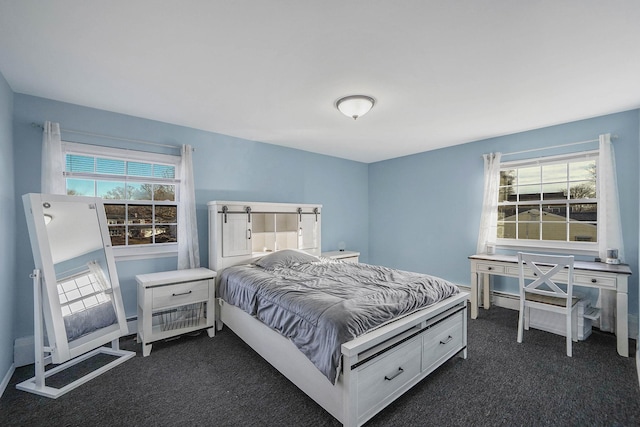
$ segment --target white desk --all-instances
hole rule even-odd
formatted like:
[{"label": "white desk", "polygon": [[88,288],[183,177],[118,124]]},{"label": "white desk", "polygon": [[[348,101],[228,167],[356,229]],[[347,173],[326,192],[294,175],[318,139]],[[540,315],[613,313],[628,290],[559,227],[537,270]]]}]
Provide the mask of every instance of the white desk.
[{"label": "white desk", "polygon": [[[615,265],[593,262],[574,261],[574,285],[599,288],[603,292],[616,292],[616,325],[617,351],[621,356],[628,357],[629,353],[628,342],[628,277],[632,274],[628,265]],[[471,319],[477,319],[479,301],[478,294],[478,284],[483,282],[484,309],[490,308],[489,277],[494,275],[519,278],[519,269],[516,255],[490,255],[480,254],[470,256],[471,268]],[[559,283],[566,283],[567,278],[560,273],[556,276]],[[534,278],[533,273],[525,268],[525,277]]]}]

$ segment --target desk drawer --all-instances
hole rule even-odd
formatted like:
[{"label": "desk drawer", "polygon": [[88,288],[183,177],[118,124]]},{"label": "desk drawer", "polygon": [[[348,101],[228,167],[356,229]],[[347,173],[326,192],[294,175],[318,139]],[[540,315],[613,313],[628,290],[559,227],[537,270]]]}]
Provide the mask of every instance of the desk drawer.
[{"label": "desk drawer", "polygon": [[357,412],[359,417],[390,397],[396,391],[421,373],[421,352],[422,342],[421,337],[418,336],[377,358],[361,368],[358,373],[358,408]]},{"label": "desk drawer", "polygon": [[586,274],[578,273],[574,271],[574,284],[579,285],[596,286],[600,288],[609,288],[615,291],[616,287],[616,282],[615,278],[609,277],[605,277],[593,274]]},{"label": "desk drawer", "polygon": [[[584,270],[574,270],[574,285],[583,285],[615,290],[616,288],[616,278],[594,273],[585,273]],[[506,275],[519,277],[519,266],[507,266],[506,268],[502,266],[494,266],[478,264],[478,271],[497,274],[502,268]],[[554,277],[554,281],[558,283],[566,283],[569,277],[566,270],[557,273]],[[537,276],[534,276],[530,267],[524,266],[524,275],[529,279],[535,279]],[[545,272],[549,270],[550,267],[540,266],[540,269]],[[484,270],[480,268],[484,266]],[[492,266],[493,270],[489,270]]]},{"label": "desk drawer", "polygon": [[505,272],[505,267],[501,265],[481,264],[477,264],[477,271],[483,273],[485,273],[500,274]]},{"label": "desk drawer", "polygon": [[422,370],[426,371],[443,359],[450,357],[457,352],[464,346],[463,327],[463,320],[464,311],[460,311],[435,326],[429,331],[423,335],[423,345]]},{"label": "desk drawer", "polygon": [[208,280],[197,281],[157,287],[152,289],[153,298],[152,307],[154,309],[179,306],[197,302],[208,300],[209,291]]},{"label": "desk drawer", "polygon": [[[560,271],[553,276],[554,282],[561,283],[566,283],[568,279],[568,275],[566,271]],[[526,278],[532,280],[538,278],[537,274],[534,274],[531,268],[525,265],[524,270],[524,274]],[[519,277],[519,267],[507,267],[507,273]],[[546,272],[551,268],[544,266],[539,266],[540,270]]]}]

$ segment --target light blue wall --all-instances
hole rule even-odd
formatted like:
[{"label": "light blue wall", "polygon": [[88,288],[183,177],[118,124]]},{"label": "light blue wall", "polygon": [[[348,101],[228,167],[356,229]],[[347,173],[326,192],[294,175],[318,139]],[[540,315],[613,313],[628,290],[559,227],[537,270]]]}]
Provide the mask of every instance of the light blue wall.
[{"label": "light blue wall", "polygon": [[[639,110],[620,113],[461,145],[371,164],[369,166],[369,200],[370,212],[369,235],[370,242],[369,261],[376,264],[433,274],[466,286],[470,284],[469,262],[467,257],[475,253],[483,194],[483,153],[499,151],[505,153],[594,139],[604,132],[618,136],[614,140],[621,205],[621,217],[625,242],[626,259],[634,273],[629,282],[630,313],[638,314],[638,216],[639,174],[638,170],[639,146]],[[517,293],[517,285],[511,281],[497,280],[496,289]]]},{"label": "light blue wall", "polygon": [[[40,173],[41,130],[30,125],[48,120],[60,123],[63,128],[178,145],[189,142],[196,150],[194,160],[198,222],[202,265],[207,266],[207,226],[206,203],[211,200],[236,200],[315,203],[323,203],[323,251],[335,250],[339,241],[346,241],[348,249],[360,250],[362,261],[433,274],[468,286],[470,280],[467,256],[475,252],[482,194],[483,153],[495,151],[510,152],[595,138],[600,133],[611,132],[619,137],[614,141],[622,203],[621,212],[626,243],[626,257],[635,273],[630,280],[630,312],[638,314],[638,242],[639,178],[637,162],[640,157],[640,111],[636,110],[432,151],[369,165],[124,115],[13,93],[3,80],[0,85],[0,126],[0,158],[16,160],[0,173],[15,169],[15,193],[3,196],[2,206],[16,206],[8,218],[15,216],[16,227],[6,229],[11,249],[16,241],[15,264],[0,256],[0,287],[10,283],[6,290],[0,289],[0,315],[9,320],[0,324],[0,346],[11,349],[14,337],[32,335],[32,290],[28,275],[34,267],[20,197],[24,193],[39,191]],[[124,261],[117,264],[127,316],[136,314],[135,274],[175,269],[176,258],[159,258],[140,261]],[[118,146],[122,144],[106,140],[63,134],[69,140]],[[513,284],[498,282],[497,288],[513,292]],[[1,221],[0,228],[13,222]],[[8,350],[8,364],[13,357]]]},{"label": "light blue wall", "polygon": [[0,382],[13,363],[13,326],[15,321],[14,310],[16,290],[15,281],[15,247],[16,243],[15,224],[14,167],[13,161],[14,157],[12,124],[13,108],[13,93],[2,74],[0,74],[0,183],[0,237],[0,288]]},{"label": "light blue wall", "polygon": [[[14,134],[16,179],[15,192],[17,196],[30,192],[40,192],[41,130],[30,124],[41,124],[47,120],[60,123],[61,128],[176,145],[187,143],[194,147],[194,172],[201,264],[208,266],[206,202],[214,200],[268,201],[275,202],[319,203],[323,205],[322,250],[336,250],[339,241],[346,241],[349,247],[361,251],[364,261],[368,256],[368,166],[365,164],[168,124],[54,101],[20,94],[14,94]],[[14,203],[17,211],[17,236],[25,236],[17,242],[17,296],[15,337],[33,335],[33,325],[31,312],[32,292],[28,276],[33,267],[33,263],[22,206]],[[135,274],[176,269],[176,257],[117,262],[117,267],[127,316],[136,316]],[[63,139],[117,146],[123,145],[106,139],[97,139],[63,132]],[[154,149],[147,145],[135,147],[146,150]]]}]

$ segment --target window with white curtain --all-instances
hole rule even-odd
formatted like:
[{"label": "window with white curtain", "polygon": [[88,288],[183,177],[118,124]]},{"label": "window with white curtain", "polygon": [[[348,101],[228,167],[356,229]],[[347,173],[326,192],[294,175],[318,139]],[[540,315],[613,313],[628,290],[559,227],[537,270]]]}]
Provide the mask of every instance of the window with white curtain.
[{"label": "window with white curtain", "polygon": [[62,146],[65,164],[64,175],[67,195],[103,197],[112,246],[117,256],[132,256],[152,253],[173,252],[177,251],[178,204],[180,189],[179,173],[182,157],[169,155],[67,142],[63,141]]},{"label": "window with white curtain", "polygon": [[592,151],[562,156],[548,157],[500,163],[500,182],[498,194],[497,243],[504,246],[523,246],[551,248],[590,252],[598,251],[598,202],[597,183],[598,151]]}]

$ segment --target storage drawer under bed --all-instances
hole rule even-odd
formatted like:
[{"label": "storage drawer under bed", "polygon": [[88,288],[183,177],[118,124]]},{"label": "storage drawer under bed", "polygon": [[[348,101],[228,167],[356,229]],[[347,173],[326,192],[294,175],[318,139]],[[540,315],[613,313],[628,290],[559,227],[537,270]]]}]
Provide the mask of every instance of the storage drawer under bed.
[{"label": "storage drawer under bed", "polygon": [[431,329],[423,334],[422,370],[427,371],[440,365],[442,360],[450,357],[464,347],[463,326],[463,321],[464,311],[460,311],[444,321],[436,325]]},{"label": "storage drawer under bed", "polygon": [[466,346],[464,335],[464,325],[466,310],[461,309],[418,333],[412,337],[356,368],[358,375],[357,411],[359,417],[365,416],[369,411],[377,412],[380,405],[384,406],[401,394],[400,389],[409,387],[417,382],[438,366],[445,360],[456,354]]},{"label": "storage drawer under bed", "polygon": [[362,415],[386,399],[408,382],[420,374],[421,370],[421,364],[422,342],[420,337],[416,337],[373,360],[361,368],[358,373],[358,413]]}]

